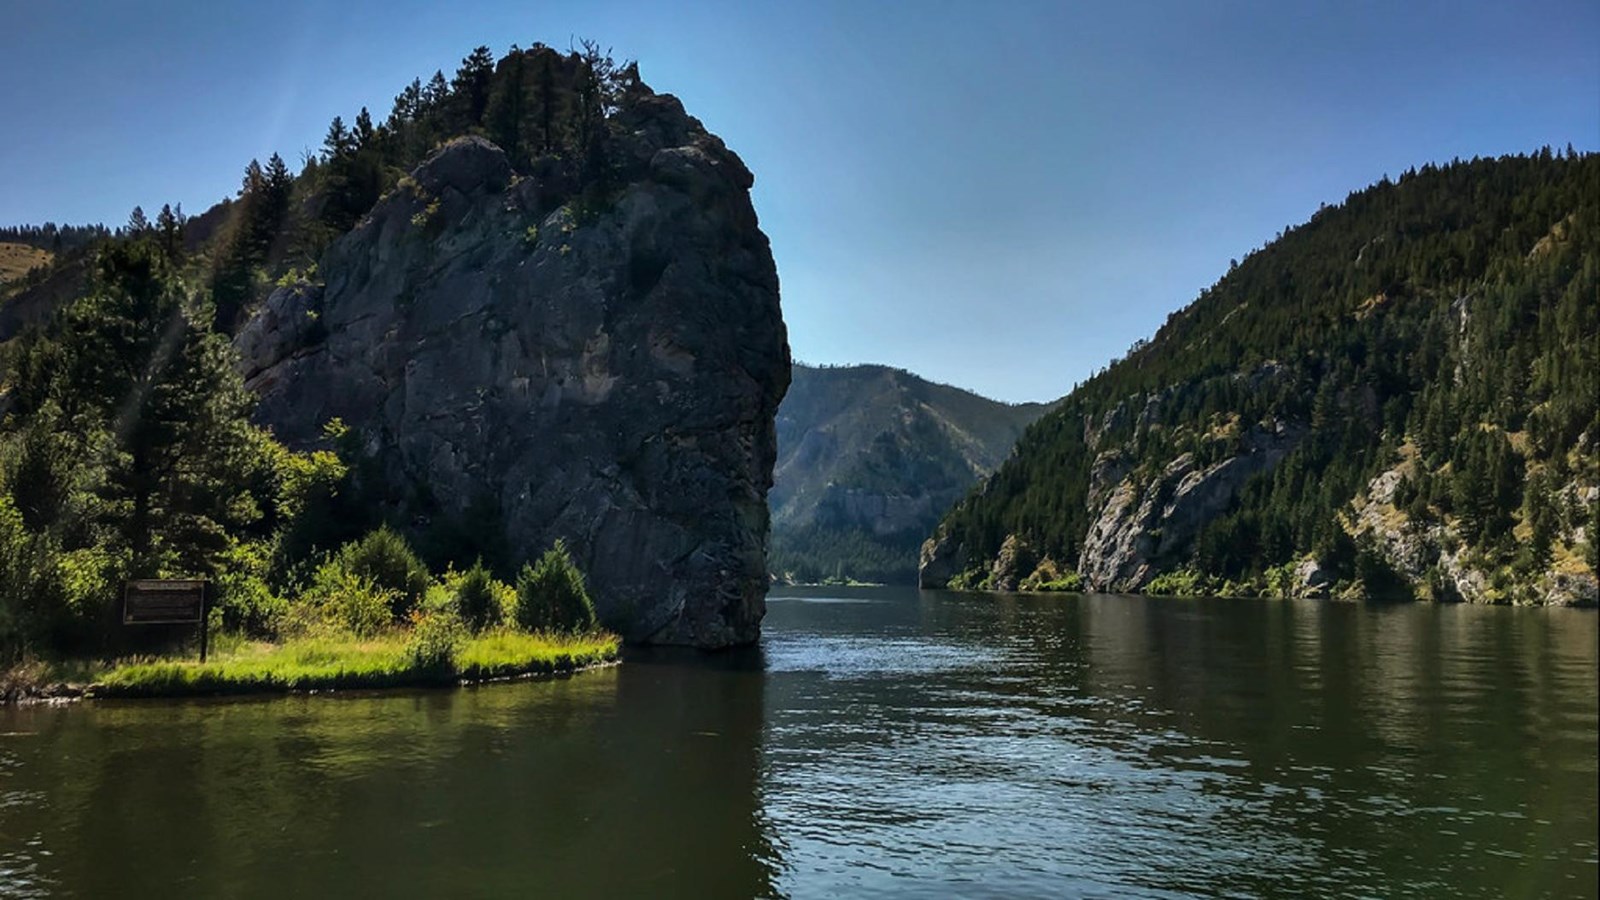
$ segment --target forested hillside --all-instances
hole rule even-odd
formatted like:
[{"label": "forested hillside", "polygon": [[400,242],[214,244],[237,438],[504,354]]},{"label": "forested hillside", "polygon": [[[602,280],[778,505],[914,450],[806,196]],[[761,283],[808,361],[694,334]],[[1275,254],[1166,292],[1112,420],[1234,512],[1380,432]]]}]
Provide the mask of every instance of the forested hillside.
[{"label": "forested hillside", "polygon": [[944,512],[981,476],[995,470],[1026,426],[1049,408],[1046,404],[1005,404],[885,366],[812,367],[795,365],[791,385],[777,416],[778,457],[769,501],[772,513],[771,569],[780,577],[805,583],[833,579],[910,584],[915,578],[918,545]]},{"label": "forested hillside", "polygon": [[1600,157],[1547,150],[1534,155],[1430,165],[1355,193],[1251,254],[1127,355],[1084,383],[1023,436],[1015,456],[955,508],[923,549],[924,584],[1013,586],[1040,565],[1055,573],[1074,569],[1092,588],[1110,590],[1395,596],[1518,602],[1594,602],[1600,460]]}]

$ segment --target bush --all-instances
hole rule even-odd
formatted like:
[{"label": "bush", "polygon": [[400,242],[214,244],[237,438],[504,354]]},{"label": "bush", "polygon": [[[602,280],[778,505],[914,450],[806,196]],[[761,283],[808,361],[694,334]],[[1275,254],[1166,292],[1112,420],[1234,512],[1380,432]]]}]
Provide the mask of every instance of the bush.
[{"label": "bush", "polygon": [[1229,595],[1238,591],[1228,589],[1228,583],[1220,579],[1192,569],[1183,569],[1159,574],[1150,581],[1143,589],[1143,594],[1155,596],[1194,597],[1206,596]]},{"label": "bush", "polygon": [[369,581],[374,587],[392,594],[391,616],[396,620],[404,619],[416,606],[428,588],[432,579],[426,567],[399,534],[385,525],[360,539],[344,546],[335,557],[332,563],[355,577]]},{"label": "bush", "polygon": [[305,598],[307,602],[302,611],[312,612],[316,618],[311,622],[301,622],[302,630],[309,630],[317,624],[331,625],[360,637],[368,637],[376,634],[392,623],[392,611],[397,603],[397,592],[377,585],[372,579],[358,574],[335,560],[331,560],[318,568]]},{"label": "bush", "polygon": [[121,579],[121,558],[99,547],[63,552],[50,535],[29,533],[21,514],[8,495],[0,491],[0,664],[15,659],[30,649],[76,649],[90,644],[101,621],[113,613],[111,605]]},{"label": "bush", "polygon": [[1063,566],[1048,556],[1040,560],[1035,570],[1019,584],[1019,589],[1023,591],[1064,592],[1082,592],[1084,585],[1084,580],[1081,574]]},{"label": "bush", "polygon": [[1036,590],[1043,592],[1065,592],[1078,593],[1084,591],[1084,580],[1080,573],[1070,572],[1061,578],[1039,583]]},{"label": "bush", "polygon": [[480,558],[471,568],[454,579],[450,585],[454,599],[454,607],[464,624],[474,632],[500,623],[504,612],[503,595],[511,589],[502,583],[495,580]]},{"label": "bush", "polygon": [[[360,535],[363,516],[351,507],[357,502],[350,481],[350,469],[336,453],[324,450],[307,453],[294,453],[278,446],[273,451],[279,483],[276,514],[282,525],[276,564],[283,569],[322,551],[330,550]],[[330,439],[337,440],[342,434],[335,419],[327,433]]]},{"label": "bush", "polygon": [[420,671],[446,672],[455,670],[458,653],[467,638],[467,627],[454,609],[420,611],[413,616],[411,632],[406,644],[405,655],[411,667]]},{"label": "bush", "polygon": [[584,577],[573,562],[563,541],[558,540],[533,566],[524,565],[516,587],[516,623],[526,631],[543,630],[566,632],[586,630],[595,627],[595,614],[592,601],[586,589]]},{"label": "bush", "polygon": [[215,612],[220,613],[222,629],[263,637],[271,637],[277,634],[287,610],[287,602],[274,592],[263,579],[253,574],[237,572],[226,572],[219,575],[215,584]]},{"label": "bush", "polygon": [[271,554],[270,544],[238,542],[226,552],[214,578],[212,613],[220,616],[220,627],[225,630],[263,637],[276,636],[287,609],[287,602],[273,590],[266,580]]}]

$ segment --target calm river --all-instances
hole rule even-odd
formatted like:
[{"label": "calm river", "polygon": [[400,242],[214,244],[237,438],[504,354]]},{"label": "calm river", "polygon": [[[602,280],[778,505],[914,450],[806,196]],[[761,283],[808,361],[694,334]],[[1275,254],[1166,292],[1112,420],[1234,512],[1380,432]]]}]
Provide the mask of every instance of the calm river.
[{"label": "calm river", "polygon": [[252,701],[91,703],[0,710],[0,896],[153,897],[870,896],[1593,897],[1597,896],[1597,615],[1587,611],[1066,596],[981,596],[894,589],[786,589],[773,596],[760,651],[732,656],[639,655],[620,667],[563,680],[401,694],[302,696]]}]

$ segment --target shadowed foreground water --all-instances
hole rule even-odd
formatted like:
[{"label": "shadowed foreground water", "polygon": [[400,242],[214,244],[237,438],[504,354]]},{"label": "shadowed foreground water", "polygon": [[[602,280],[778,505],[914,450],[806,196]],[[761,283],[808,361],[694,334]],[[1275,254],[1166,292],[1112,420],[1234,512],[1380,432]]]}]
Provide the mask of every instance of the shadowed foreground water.
[{"label": "shadowed foreground water", "polygon": [[773,596],[760,651],[730,655],[636,654],[625,666],[564,680],[405,694],[295,697],[253,701],[104,703],[0,710],[0,896],[1100,896],[1597,897],[1597,617],[1587,611],[1128,598],[987,596],[886,589],[792,589]]}]

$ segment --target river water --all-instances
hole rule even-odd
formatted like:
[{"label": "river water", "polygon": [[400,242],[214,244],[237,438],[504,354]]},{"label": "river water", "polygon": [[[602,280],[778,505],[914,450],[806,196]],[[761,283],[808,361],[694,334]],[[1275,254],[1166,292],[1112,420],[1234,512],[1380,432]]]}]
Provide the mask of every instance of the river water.
[{"label": "river water", "polygon": [[635,653],[624,666],[564,679],[444,691],[189,702],[107,702],[0,710],[0,896],[156,897],[417,897],[586,896],[1597,897],[1597,615],[1587,611],[1085,596],[969,595],[901,589],[810,589],[775,593],[759,650],[731,655]]}]

